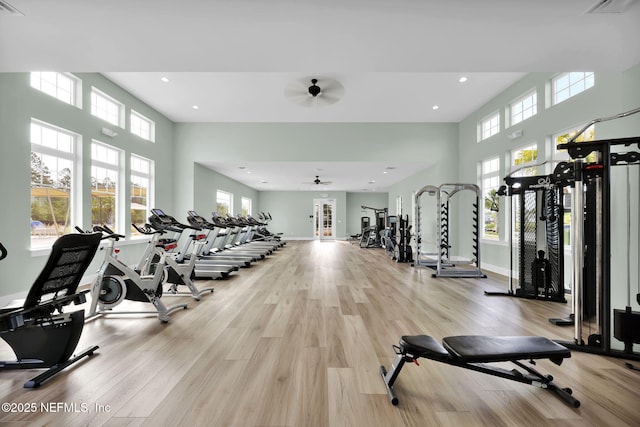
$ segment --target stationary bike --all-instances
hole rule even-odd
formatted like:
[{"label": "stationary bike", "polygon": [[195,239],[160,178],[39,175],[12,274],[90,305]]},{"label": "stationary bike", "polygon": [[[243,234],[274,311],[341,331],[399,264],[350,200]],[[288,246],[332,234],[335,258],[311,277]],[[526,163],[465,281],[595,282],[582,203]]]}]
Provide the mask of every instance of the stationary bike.
[{"label": "stationary bike", "polygon": [[[161,239],[160,236],[166,232],[162,229],[154,229],[149,223],[142,227],[133,224],[133,227],[140,233],[151,237],[146,250],[143,259],[139,265],[138,271],[144,274],[154,274],[161,260],[163,260],[164,275],[162,282],[169,284],[168,291],[165,295],[190,295],[199,302],[201,294],[214,291],[213,287],[198,289],[193,282],[195,275],[194,270],[198,252],[204,243],[199,242],[206,236],[202,234],[194,235],[190,235],[186,246],[194,246],[192,255],[187,259],[180,260],[181,253],[171,251],[177,248],[177,239]],[[182,292],[177,289],[182,285],[186,286],[190,292]],[[181,233],[182,230],[171,230]]]},{"label": "stationary bike", "polygon": [[[177,309],[186,309],[188,304],[178,304],[167,308],[161,300],[165,260],[165,254],[158,260],[158,264],[153,275],[144,275],[120,261],[117,257],[119,250],[114,247],[116,241],[125,236],[113,232],[104,226],[94,226],[94,231],[102,232],[109,243],[103,249],[105,253],[105,258],[91,287],[91,293],[92,299],[87,319],[100,315],[117,314],[157,314],[158,319],[163,323],[168,323],[170,314]],[[156,311],[113,311],[113,308],[120,304],[124,299],[135,301],[152,303]]]}]

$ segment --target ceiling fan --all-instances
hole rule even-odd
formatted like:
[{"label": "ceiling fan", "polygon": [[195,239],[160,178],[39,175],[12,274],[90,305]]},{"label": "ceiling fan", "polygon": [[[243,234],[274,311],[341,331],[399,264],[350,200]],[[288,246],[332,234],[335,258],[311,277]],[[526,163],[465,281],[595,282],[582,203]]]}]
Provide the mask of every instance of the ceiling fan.
[{"label": "ceiling fan", "polygon": [[327,77],[309,77],[294,80],[290,82],[285,86],[284,93],[285,97],[292,102],[298,105],[306,107],[317,107],[330,105],[339,101],[344,95],[344,86],[335,79]]},{"label": "ceiling fan", "polygon": [[319,176],[315,176],[315,180],[314,180],[311,182],[306,182],[303,184],[314,185],[329,185],[333,183],[330,181],[324,181],[320,180]]}]

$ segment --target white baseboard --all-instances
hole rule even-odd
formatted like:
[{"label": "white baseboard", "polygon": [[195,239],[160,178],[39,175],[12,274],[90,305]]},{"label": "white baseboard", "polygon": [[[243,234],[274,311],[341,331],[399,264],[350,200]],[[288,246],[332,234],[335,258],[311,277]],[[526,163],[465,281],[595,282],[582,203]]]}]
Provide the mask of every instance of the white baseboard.
[{"label": "white baseboard", "polygon": [[482,263],[481,265],[481,269],[483,270],[487,270],[497,274],[502,275],[506,277],[509,277],[509,270],[510,269],[497,266],[490,264]]}]

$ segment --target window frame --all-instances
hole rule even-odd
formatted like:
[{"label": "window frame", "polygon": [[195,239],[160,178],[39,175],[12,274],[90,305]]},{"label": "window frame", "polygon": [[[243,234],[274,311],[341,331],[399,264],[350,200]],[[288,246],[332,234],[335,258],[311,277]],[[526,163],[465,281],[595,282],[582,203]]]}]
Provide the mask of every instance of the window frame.
[{"label": "window frame", "polygon": [[[93,86],[92,85],[90,94],[91,104],[91,115],[100,119],[108,123],[121,128],[124,129],[125,127],[124,117],[125,113],[125,105],[121,102]],[[98,108],[95,101],[98,97],[103,99],[105,102],[110,103],[114,105],[118,108],[117,114],[117,118],[116,122],[112,121],[108,118],[110,112],[106,111],[106,117],[104,117],[98,113]]]},{"label": "window frame", "polygon": [[[62,234],[72,231],[72,225],[77,223],[78,219],[82,217],[80,196],[81,194],[81,180],[79,176],[80,168],[78,154],[82,138],[80,134],[64,128],[39,120],[32,117],[30,123],[30,158],[33,153],[65,160],[71,164],[70,173],[69,205],[67,209],[69,218],[65,228],[63,229]],[[63,150],[45,145],[40,143],[34,142],[33,126],[36,126],[67,136],[71,138],[69,151]],[[33,219],[33,200],[30,203],[30,250],[37,250],[50,248],[59,236],[56,230],[56,236],[47,240],[42,244],[34,244],[34,232],[38,225],[33,226],[37,222],[43,225],[38,218]],[[33,181],[30,179],[30,193],[31,199],[33,199],[32,188]]]},{"label": "window frame", "polygon": [[[129,127],[130,133],[139,137],[142,139],[155,143],[155,122],[142,114],[131,108],[129,116]],[[134,117],[142,122],[148,124],[148,137],[137,131],[133,124],[134,122]]]},{"label": "window frame", "polygon": [[[129,210],[131,214],[131,222],[135,224],[133,212],[133,198],[136,197],[133,192],[134,178],[147,179],[148,183],[147,190],[147,207],[144,215],[145,221],[150,215],[150,210],[154,203],[154,180],[155,162],[152,160],[131,152],[129,158],[130,163],[129,174],[129,180],[128,182],[130,190],[129,205]],[[137,170],[133,168],[134,158],[148,163],[148,172]],[[134,230],[131,230],[131,238],[145,238],[146,236]]]},{"label": "window frame", "polygon": [[[510,162],[511,171],[512,175],[516,169],[520,170],[511,176],[533,176],[537,174],[537,163],[539,151],[537,142],[531,142],[523,145],[517,148],[512,149],[509,153],[510,157]],[[531,149],[535,150],[535,156],[529,161],[525,161],[521,163],[516,164],[516,158],[519,152],[523,152],[526,150],[531,150]]]},{"label": "window frame", "polygon": [[[56,99],[66,104],[74,106],[82,109],[82,80],[70,73],[65,72],[63,73],[51,71],[35,71],[30,73],[30,86],[35,89]],[[64,91],[69,93],[68,100],[62,98],[59,92],[65,89],[60,87],[60,83],[59,81],[61,77],[71,81],[71,87],[69,91]],[[50,84],[55,87],[55,94],[43,89],[43,82],[46,81]],[[55,75],[55,83],[46,80],[44,74],[50,75]]]},{"label": "window frame", "polygon": [[[231,216],[233,216],[233,194],[229,192],[222,190],[218,189],[216,193],[216,210],[221,216],[225,216],[227,213]],[[228,207],[229,205],[228,212],[226,213],[221,213],[219,209],[219,206],[221,199],[225,199],[222,201],[228,201]]]},{"label": "window frame", "polygon": [[[241,199],[241,214],[246,217],[248,215],[252,215],[252,199],[248,197],[242,196]],[[248,202],[248,209],[245,209],[245,202]]]},{"label": "window frame", "polygon": [[[115,206],[113,210],[115,211],[114,226],[111,227],[118,233],[125,234],[124,219],[124,195],[125,193],[123,185],[124,179],[124,150],[92,138],[91,145],[90,168],[90,174],[91,178],[90,185],[91,193],[93,190],[93,180],[94,168],[100,168],[115,172],[117,180],[114,186],[115,190]],[[114,164],[103,160],[94,158],[94,146],[101,146],[109,151],[114,151],[118,163]],[[91,219],[92,225],[95,225],[93,219],[93,193],[90,198],[91,202]],[[96,225],[104,225],[102,222]]]},{"label": "window frame", "polygon": [[[501,129],[500,116],[500,111],[496,111],[488,115],[484,118],[478,122],[477,129],[477,142],[480,142],[500,133]],[[496,120],[495,125],[490,124],[495,118]],[[484,131],[488,128],[488,132]],[[491,132],[493,128],[495,131]]]},{"label": "window frame", "polygon": [[[501,159],[500,155],[496,155],[484,159],[479,162],[479,174],[481,194],[482,196],[482,208],[481,212],[482,224],[480,236],[482,240],[493,242],[498,242],[502,240],[500,225],[500,216],[498,212],[487,210],[486,204],[488,192],[492,190],[498,190],[500,183]],[[495,221],[496,233],[495,237],[487,235],[487,226],[486,216],[488,212]],[[495,180],[497,182],[489,188],[486,187],[487,180]],[[487,170],[487,163],[491,166],[490,170]]]},{"label": "window frame", "polygon": [[[508,113],[509,121],[509,127],[521,123],[530,118],[537,115],[537,90],[534,88],[521,96],[509,104],[509,115]],[[520,114],[521,118],[516,121],[514,117],[514,107],[519,105],[520,103]],[[530,108],[524,109],[524,102],[533,96],[532,104]],[[525,111],[527,111],[532,109],[532,113],[525,118]]]},{"label": "window frame", "polygon": [[[552,77],[550,86],[551,90],[551,105],[557,105],[595,86],[595,72],[591,71],[573,71],[569,72],[565,72]],[[557,86],[559,81],[567,76],[569,83],[559,91]],[[569,92],[567,97],[562,99],[558,100],[558,95],[565,90]],[[583,74],[578,80],[572,82],[572,76],[577,74]],[[578,92],[572,93],[572,88],[576,89]],[[587,86],[588,82],[592,83]]]}]

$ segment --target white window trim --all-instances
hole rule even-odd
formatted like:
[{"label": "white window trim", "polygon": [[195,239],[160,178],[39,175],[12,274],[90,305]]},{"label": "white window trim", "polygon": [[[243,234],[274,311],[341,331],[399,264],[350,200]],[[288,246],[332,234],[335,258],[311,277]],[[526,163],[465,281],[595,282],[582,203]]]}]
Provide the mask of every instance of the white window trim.
[{"label": "white window trim", "polygon": [[[523,122],[537,115],[538,111],[538,101],[537,90],[538,89],[534,88],[511,102],[507,108],[508,112],[505,115],[505,128],[507,128]],[[516,104],[523,103],[525,99],[535,95],[535,107],[534,111],[532,115],[517,122],[513,122],[513,106]]]},{"label": "white window trim", "polygon": [[[57,75],[61,75],[71,80],[72,84],[71,102],[67,103],[66,101],[62,100],[58,97],[48,93],[44,91],[40,88],[33,85],[33,79],[35,73],[42,73],[42,71],[38,72],[30,72],[30,85],[31,87],[68,105],[72,105],[82,110],[83,93],[82,88],[82,80],[71,73],[65,72],[53,72]],[[41,76],[37,77],[41,80]]]},{"label": "white window trim", "polygon": [[[108,123],[119,127],[123,129],[125,128],[125,106],[123,103],[108,95],[96,87],[92,86],[91,91],[91,114],[95,117]],[[106,99],[111,102],[118,106],[118,123],[113,123],[109,121],[94,114],[93,107],[93,94],[99,95],[99,96]]]},{"label": "white window trim", "polygon": [[[150,216],[150,211],[151,207],[155,205],[154,189],[155,183],[154,178],[155,166],[155,162],[152,160],[136,154],[132,153],[130,155],[130,161],[135,157],[149,163],[149,174],[140,171],[134,170],[130,167],[130,176],[133,176],[148,179],[149,185],[147,191],[147,210],[146,217]],[[146,238],[146,235],[130,235],[130,237],[135,239],[142,238]],[[128,205],[130,211],[131,209],[131,195],[129,195],[129,201]],[[131,181],[129,178],[128,183],[131,187]]]},{"label": "white window trim", "polygon": [[229,202],[229,215],[233,216],[234,215],[233,210],[233,193],[218,189],[216,193],[216,206],[219,197],[217,196],[221,194],[228,196]]},{"label": "white window trim", "polygon": [[[557,105],[572,98],[581,93],[585,92],[589,89],[594,88],[596,83],[595,76],[595,72],[591,71],[572,71],[570,72],[566,72],[560,73],[552,77],[550,81],[550,105],[553,106]],[[581,72],[586,75],[587,74],[593,74],[593,85],[578,92],[573,95],[571,95],[561,101],[557,101],[557,97],[556,82],[564,76],[569,75],[576,72]],[[585,81],[585,76],[582,77],[581,81]],[[571,85],[568,86],[571,87]]]},{"label": "white window trim", "polygon": [[125,196],[124,161],[124,150],[118,148],[95,139],[92,139],[92,144],[102,145],[103,146],[118,153],[118,166],[95,159],[91,155],[91,167],[95,166],[111,170],[116,172],[118,178],[116,190],[116,216],[115,220],[117,229],[115,231],[120,234],[125,234],[126,230],[124,226],[125,212],[125,206],[130,206],[130,203],[125,203],[124,194]]},{"label": "white window trim", "polygon": [[[487,139],[500,133],[501,129],[500,111],[495,111],[490,114],[486,116],[478,122],[477,129],[477,143],[487,140]],[[489,122],[497,116],[497,131],[491,135],[485,136],[484,133],[484,127],[485,123]]]},{"label": "white window trim", "polygon": [[[130,124],[129,128],[131,133],[145,140],[155,143],[155,122],[147,117],[136,111],[132,109],[130,111]],[[131,117],[136,115],[138,119],[149,124],[149,138],[145,138],[145,137],[133,132],[133,127],[131,124]]]},{"label": "white window trim", "polygon": [[[489,178],[498,177],[498,183],[496,190],[500,184],[501,160],[501,156],[499,155],[494,156],[483,159],[479,162],[479,173],[481,196],[481,215],[480,222],[481,220],[480,240],[484,242],[498,242],[503,240],[503,234],[500,225],[500,216],[498,212],[497,218],[498,234],[497,238],[485,237],[485,224],[484,220],[485,212],[485,202],[484,204],[485,190],[484,183],[485,179]],[[489,172],[485,172],[485,162],[497,160],[498,162],[498,167],[496,171]]]},{"label": "white window trim", "polygon": [[[81,161],[80,153],[78,148],[82,146],[82,136],[72,131],[31,117],[30,124],[35,124],[39,126],[44,127],[63,133],[70,135],[72,138],[72,153],[59,150],[39,144],[30,142],[30,152],[34,152],[63,158],[71,161],[73,166],[71,181],[72,183],[70,197],[70,224],[77,224],[82,217],[82,193],[81,188],[82,184]],[[31,246],[31,239],[29,239],[30,252],[32,256],[36,256],[44,252],[49,253],[51,246],[40,246],[35,248]]]},{"label": "white window trim", "polygon": [[[523,144],[520,146],[510,150],[509,154],[510,172],[508,173],[513,173],[517,169],[525,170],[523,169],[536,166],[538,163],[538,158],[540,153],[539,148],[539,144],[535,141],[527,143]],[[536,152],[536,158],[531,161],[527,162],[517,165],[515,163],[515,152],[531,148],[535,146]]]}]

